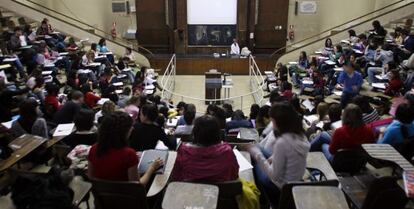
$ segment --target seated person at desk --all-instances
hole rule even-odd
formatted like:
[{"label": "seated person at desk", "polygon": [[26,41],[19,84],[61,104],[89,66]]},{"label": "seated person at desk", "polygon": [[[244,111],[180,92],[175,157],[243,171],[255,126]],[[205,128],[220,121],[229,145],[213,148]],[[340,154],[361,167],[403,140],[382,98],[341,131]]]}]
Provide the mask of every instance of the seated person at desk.
[{"label": "seated person at desk", "polygon": [[52,119],[54,115],[62,106],[58,98],[59,88],[55,83],[51,82],[49,83],[47,83],[45,87],[47,94],[47,95],[44,102],[45,116],[48,119]]},{"label": "seated person at desk", "polygon": [[97,139],[97,134],[94,129],[94,113],[93,111],[89,109],[84,108],[79,111],[75,117],[74,121],[76,129],[76,132],[74,132],[67,136],[63,139],[63,143],[64,143],[69,146],[73,149],[74,148],[78,145],[92,145],[96,143]]},{"label": "seated person at desk", "polygon": [[54,47],[58,48],[60,50],[64,50],[65,46],[65,44],[57,39],[52,37],[52,34],[53,32],[49,26],[47,22],[48,21],[43,20],[41,23],[41,26],[37,29],[36,33],[37,37],[40,37],[46,41],[47,45],[53,48]]},{"label": "seated person at desk", "polygon": [[124,57],[128,57],[130,61],[131,62],[135,62],[136,59],[131,47],[127,47],[126,46],[125,51]]},{"label": "seated person at desk", "polygon": [[309,65],[309,61],[307,55],[305,51],[301,51],[296,65],[291,65],[293,66],[289,67],[289,74],[292,78],[292,82],[296,85],[298,85],[299,84],[300,74],[305,73],[306,75],[306,69],[308,69]]},{"label": "seated person at desk", "polygon": [[110,101],[106,101],[102,106],[101,110],[96,113],[94,118],[94,122],[98,124],[100,124],[102,122],[103,118],[112,113],[115,112],[116,108],[116,107],[115,103],[109,100]]},{"label": "seated person at desk", "polygon": [[378,20],[376,20],[372,22],[373,29],[371,30],[370,31],[374,33],[374,34],[379,36],[384,37],[387,35],[387,32]]},{"label": "seated person at desk", "polygon": [[218,122],[213,116],[206,115],[195,119],[193,132],[194,138],[193,143],[183,144],[179,147],[175,164],[171,175],[173,181],[195,181],[218,182],[232,181],[238,179],[239,166],[232,149],[227,143],[222,143],[220,139],[220,130]]},{"label": "seated person at desk", "polygon": [[343,88],[342,94],[341,97],[341,106],[344,108],[350,102],[352,98],[359,94],[360,89],[363,83],[363,79],[361,74],[360,73],[355,71],[353,63],[347,62],[343,65],[344,71],[339,75],[338,80],[338,84],[342,86]]},{"label": "seated person at desk", "polygon": [[185,104],[183,109],[182,116],[178,119],[177,126],[186,125],[192,125],[192,123],[188,124],[183,116],[184,116],[187,112],[190,115],[194,113],[195,115],[196,111],[196,108],[194,104]]},{"label": "seated person at desk", "polygon": [[229,133],[235,133],[239,132],[239,129],[242,128],[253,128],[253,124],[248,120],[247,119],[244,114],[241,110],[237,110],[232,114],[231,121],[227,122],[226,125],[226,132]]},{"label": "seated person at desk", "polygon": [[20,95],[23,95],[29,92],[30,89],[28,87],[21,89],[12,90],[7,87],[6,85],[6,81],[4,77],[0,76],[0,121],[2,122],[6,122],[12,120],[12,114],[11,110],[17,106],[14,105],[15,101],[13,97]]},{"label": "seated person at desk", "polygon": [[184,111],[184,115],[178,120],[177,129],[176,127],[175,134],[178,135],[188,135],[192,133],[193,127],[194,127],[193,122],[196,116],[196,109],[195,105],[191,104],[187,104],[185,107]]},{"label": "seated person at desk", "polygon": [[363,120],[365,124],[369,124],[376,121],[380,119],[380,117],[378,111],[370,105],[369,101],[369,97],[360,95],[357,95],[357,96],[353,98],[352,103],[358,106],[361,110],[363,114]]},{"label": "seated person at desk", "polygon": [[128,139],[132,129],[132,120],[128,114],[121,112],[114,112],[103,120],[98,132],[98,142],[91,147],[88,158],[88,177],[93,178],[114,181],[137,181],[144,185],[148,185],[152,174],[164,163],[158,159],[154,161],[144,175],[140,177],[137,169],[139,160],[136,151],[128,147]]},{"label": "seated person at desk", "polygon": [[342,117],[342,127],[335,130],[333,134],[332,139],[329,144],[322,144],[322,150],[326,158],[330,161],[332,160],[334,155],[341,149],[354,149],[359,147],[360,145],[368,143],[375,143],[375,137],[373,132],[370,127],[364,124],[362,113],[361,109],[357,105],[353,104],[349,104],[344,110]]},{"label": "seated person at desk", "polygon": [[283,185],[291,181],[301,181],[305,172],[306,164],[306,160],[310,145],[305,135],[305,132],[302,125],[302,120],[292,105],[286,102],[281,102],[273,105],[269,113],[273,124],[275,137],[277,138],[273,146],[272,154],[265,153],[258,147],[250,145],[248,149],[252,157],[256,163],[254,169],[258,184],[261,185],[270,198],[272,205],[277,205],[279,198],[281,189]]},{"label": "seated person at desk", "polygon": [[137,151],[141,151],[151,149],[155,149],[156,145],[157,145],[158,141],[162,141],[170,150],[174,150],[176,146],[175,139],[169,140],[163,129],[155,123],[158,117],[158,110],[156,106],[152,104],[147,104],[142,106],[140,110],[140,123],[136,123],[132,132],[130,139],[130,147]]},{"label": "seated person at desk", "polygon": [[48,130],[46,122],[44,118],[40,117],[40,111],[38,102],[32,98],[27,98],[20,104],[19,108],[19,112],[20,116],[19,119],[13,122],[11,128],[10,132],[14,137],[18,137],[24,134],[30,134],[38,136],[45,138],[48,138]]},{"label": "seated person at desk", "polygon": [[71,94],[71,100],[66,102],[56,113],[54,116],[53,122],[57,124],[72,123],[76,114],[77,114],[84,102],[84,95],[79,91],[73,91]]},{"label": "seated person at desk", "polygon": [[238,42],[236,38],[233,39],[233,44],[231,46],[231,53],[229,54],[234,55],[240,55],[240,48]]},{"label": "seated person at desk", "polygon": [[403,103],[398,106],[396,112],[394,121],[385,129],[381,129],[379,138],[378,143],[395,145],[402,144],[406,140],[412,140],[414,136],[414,123],[413,125],[414,117],[414,111],[413,107],[408,104]]},{"label": "seated person at desk", "polygon": [[397,96],[400,94],[403,87],[403,82],[401,79],[400,74],[398,70],[392,70],[391,72],[390,70],[389,77],[390,75],[389,81],[386,85],[386,88],[384,94],[388,96]]},{"label": "seated person at desk", "polygon": [[98,54],[106,54],[107,60],[108,59],[113,65],[114,61],[114,57],[113,54],[107,54],[108,53],[111,51],[107,48],[106,43],[106,39],[102,38],[101,38],[98,43],[97,46],[97,50]]},{"label": "seated person at desk", "polygon": [[395,69],[396,69],[397,65],[393,62],[394,60],[393,52],[390,49],[389,45],[385,45],[383,46],[378,48],[374,56],[374,62],[376,63],[380,63],[380,67],[368,67],[367,71],[368,77],[368,82],[371,84],[376,82],[375,74],[380,73],[383,75],[390,70]]}]

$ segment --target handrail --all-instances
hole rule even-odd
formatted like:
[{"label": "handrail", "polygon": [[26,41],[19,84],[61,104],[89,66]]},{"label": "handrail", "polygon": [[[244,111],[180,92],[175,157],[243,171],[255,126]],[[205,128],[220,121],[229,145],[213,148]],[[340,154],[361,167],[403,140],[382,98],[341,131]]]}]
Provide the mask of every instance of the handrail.
[{"label": "handrail", "polygon": [[[94,35],[98,36],[98,37],[107,39],[113,42],[125,47],[130,47],[127,45],[133,45],[133,43],[127,40],[122,39],[118,37],[114,38],[112,38],[111,34],[108,33],[100,29],[86,23],[74,18],[59,12],[50,8],[48,8],[42,5],[37,3],[30,0],[24,0],[26,1],[52,12],[64,17],[72,20],[88,27],[92,29],[100,32],[104,34],[106,36],[104,36],[94,33]],[[16,0],[10,0],[12,1],[19,4],[27,7],[45,15],[50,15],[45,12],[38,9],[32,7],[20,1]],[[152,55],[154,54],[147,48],[141,46],[138,44],[136,48],[141,49]],[[75,26],[74,24],[62,19],[55,16],[53,17],[65,23],[70,25]],[[78,28],[84,31],[91,32],[82,28]],[[108,37],[110,37],[113,39],[108,39]],[[133,49],[134,51],[138,52],[137,50]],[[126,42],[124,43],[121,42]]]},{"label": "handrail", "polygon": [[[299,43],[301,43],[307,41],[316,37],[318,37],[322,34],[326,33],[333,30],[333,29],[338,28],[353,22],[357,20],[368,16],[378,12],[386,9],[390,7],[398,4],[407,0],[401,0],[383,7],[374,11],[368,13],[364,15],[357,17],[346,22],[331,28],[324,30],[324,31],[312,36],[301,40],[296,42],[289,45],[287,45],[274,51],[270,56],[271,57],[272,57],[276,54],[288,48],[289,47],[296,45]],[[411,3],[404,5],[405,6],[409,5]],[[318,41],[324,38],[321,38],[316,41]],[[382,14],[381,15],[387,14],[389,13],[386,13]],[[353,26],[351,27],[346,27],[349,28],[355,27]]]},{"label": "handrail", "polygon": [[[241,95],[227,98],[219,99],[206,99],[189,96],[174,92],[175,91],[168,88],[171,84],[169,84],[170,77],[171,77],[175,77],[176,69],[176,57],[174,53],[167,67],[161,80],[160,84],[162,88],[162,98],[170,99],[170,97],[174,96],[179,97],[183,100],[184,99],[199,101],[204,102],[224,102],[229,100],[233,100],[240,99],[243,101],[243,97],[252,96],[255,100],[256,103],[261,104],[263,101],[263,94],[264,96],[263,88],[265,85],[264,79],[259,68],[256,63],[252,55],[249,56],[249,68],[250,84],[250,88],[255,90],[251,90],[251,92]],[[254,96],[260,92],[261,92],[261,96]],[[243,105],[241,102],[241,109],[243,109]],[[173,82],[175,83],[175,79],[173,78]]]},{"label": "handrail", "polygon": [[[380,14],[369,19],[356,24],[345,28],[338,31],[338,33],[344,32],[345,31],[356,27],[371,21],[375,20],[379,17],[389,14],[407,6],[414,4],[414,1],[413,1],[401,6],[393,9],[387,12]],[[321,40],[331,37],[333,35],[327,35],[325,36],[320,38],[316,40],[301,46],[300,48],[295,48],[289,51],[289,53],[292,52],[299,50],[301,48],[303,48],[309,46],[318,42]],[[273,64],[275,64],[274,62]],[[277,60],[276,61],[277,63]]]}]

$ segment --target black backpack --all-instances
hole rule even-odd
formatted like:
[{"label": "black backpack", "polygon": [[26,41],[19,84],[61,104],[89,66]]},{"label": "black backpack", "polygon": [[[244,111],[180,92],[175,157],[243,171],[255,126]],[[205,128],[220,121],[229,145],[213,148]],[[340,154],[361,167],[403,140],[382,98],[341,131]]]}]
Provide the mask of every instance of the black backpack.
[{"label": "black backpack", "polygon": [[61,209],[74,209],[72,202],[74,193],[68,186],[64,184],[60,177],[60,172],[52,169],[50,174],[44,175],[28,176],[22,175],[18,177],[16,181],[12,186],[11,192],[12,192],[11,199],[12,197],[13,202],[17,209],[54,209],[58,208]]}]

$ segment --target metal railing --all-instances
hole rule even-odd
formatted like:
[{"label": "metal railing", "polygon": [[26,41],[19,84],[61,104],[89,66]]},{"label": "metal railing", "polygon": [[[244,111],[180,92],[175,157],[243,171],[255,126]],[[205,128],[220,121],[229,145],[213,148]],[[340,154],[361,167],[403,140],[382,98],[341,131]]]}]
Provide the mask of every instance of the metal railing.
[{"label": "metal railing", "polygon": [[162,89],[161,95],[163,99],[170,99],[174,97],[178,99],[187,103],[195,102],[197,103],[216,102],[225,103],[229,101],[240,101],[239,105],[235,105],[234,107],[240,107],[241,110],[245,110],[251,107],[249,106],[245,106],[243,105],[248,97],[253,97],[255,103],[261,105],[265,103],[263,98],[265,93],[263,89],[265,85],[264,79],[259,68],[256,63],[252,55],[249,56],[249,82],[250,92],[242,95],[225,98],[215,99],[207,99],[194,97],[182,94],[175,92],[176,61],[176,55],[174,54],[171,59],[167,67],[161,80],[160,85]]},{"label": "metal railing", "polygon": [[389,13],[411,4],[413,1],[405,0],[402,0],[392,3],[373,11],[358,17],[354,18],[343,23],[330,28],[323,31],[319,33],[287,45],[274,51],[269,57],[273,57],[281,52],[287,50],[283,54],[291,52],[307,46],[331,36],[330,32],[339,29],[337,33],[341,32],[346,31],[356,26],[366,22],[371,21],[378,17]]},{"label": "metal railing", "polygon": [[163,76],[161,80],[160,84],[161,88],[162,86],[161,97],[168,100],[172,98],[173,94],[172,92],[175,90],[175,85],[176,65],[176,56],[174,53],[168,65],[167,66]]},{"label": "metal railing", "polygon": [[124,47],[136,46],[131,48],[137,52],[142,50],[151,55],[154,55],[151,51],[146,48],[122,38],[117,37],[113,38],[111,34],[91,25],[86,23],[67,15],[47,7],[43,5],[30,0],[10,0],[23,6],[25,6],[33,10],[43,14],[53,16],[54,18],[67,24],[75,26],[80,29],[86,31],[95,35],[101,38],[104,38],[108,40]]}]

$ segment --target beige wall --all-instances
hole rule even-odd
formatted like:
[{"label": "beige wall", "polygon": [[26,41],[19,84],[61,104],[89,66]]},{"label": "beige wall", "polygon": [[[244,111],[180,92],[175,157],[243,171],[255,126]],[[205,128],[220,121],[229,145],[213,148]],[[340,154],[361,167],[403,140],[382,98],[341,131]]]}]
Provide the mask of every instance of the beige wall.
[{"label": "beige wall", "polygon": [[[291,43],[302,40],[313,35],[315,35],[325,30],[341,24],[356,17],[360,16],[400,0],[313,0],[317,2],[317,12],[314,14],[294,14],[295,0],[289,0],[289,12],[288,25],[294,25],[295,29],[295,40]],[[114,14],[111,10],[111,2],[115,0],[31,0],[36,2],[65,14],[71,16],[105,31],[109,32],[113,21],[117,21],[117,29],[119,34],[123,34],[128,29],[135,29],[136,25],[135,12],[129,15],[123,14]],[[136,1],[130,0],[130,4],[134,5]],[[300,2],[304,0],[296,0]]]},{"label": "beige wall", "polygon": [[[111,4],[113,0],[31,0],[46,7],[57,11],[86,23],[104,31],[108,33],[110,32],[112,26],[112,22],[116,21],[118,34],[122,34],[126,32],[127,29],[136,29],[136,20],[135,13],[131,13],[128,15],[124,13],[112,13],[112,6]],[[131,6],[135,5],[135,1],[131,0],[133,1],[129,1]]]},{"label": "beige wall", "polygon": [[[314,14],[300,14],[296,15],[294,14],[295,8],[295,0],[289,0],[289,12],[288,25],[294,25],[295,31],[295,38],[294,42],[299,41],[323,31],[346,22],[352,19],[363,15],[398,1],[400,0],[314,0],[317,4],[317,12]],[[302,0],[298,0],[300,3]]]}]

